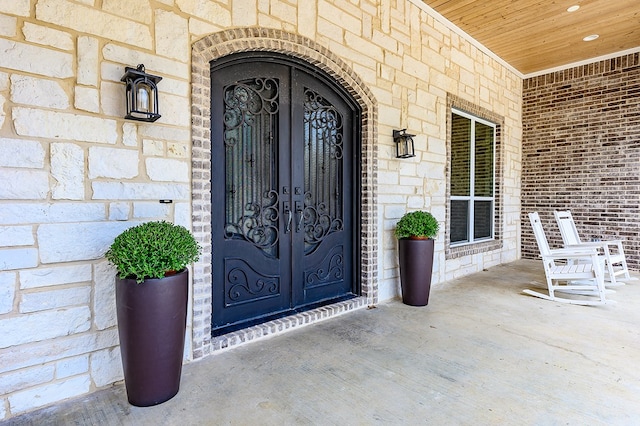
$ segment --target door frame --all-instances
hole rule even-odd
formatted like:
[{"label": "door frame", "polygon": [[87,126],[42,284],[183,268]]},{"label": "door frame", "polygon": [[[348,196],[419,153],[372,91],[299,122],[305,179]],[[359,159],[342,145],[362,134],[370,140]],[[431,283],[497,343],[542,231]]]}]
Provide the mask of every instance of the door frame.
[{"label": "door frame", "polygon": [[[352,62],[347,62],[324,46],[300,35],[280,30],[251,27],[226,30],[208,35],[195,42],[192,47],[192,152],[192,197],[191,210],[194,235],[203,247],[203,256],[194,264],[190,351],[194,359],[199,359],[213,352],[286,330],[303,324],[307,324],[377,303],[378,299],[378,260],[382,224],[378,222],[377,194],[377,101],[365,82],[353,71]],[[360,235],[356,237],[360,252],[358,273],[360,280],[360,298],[284,318],[277,321],[215,338],[211,338],[211,257],[215,255],[215,250],[211,245],[210,213],[211,209],[211,189],[209,185],[211,157],[210,144],[210,62],[223,58],[234,52],[264,52],[277,52],[309,64],[315,64],[326,75],[339,82],[356,102],[361,110],[361,149],[359,158],[361,175],[358,180],[360,185],[361,203],[358,207]],[[185,205],[180,214],[189,214],[189,209]]]}]

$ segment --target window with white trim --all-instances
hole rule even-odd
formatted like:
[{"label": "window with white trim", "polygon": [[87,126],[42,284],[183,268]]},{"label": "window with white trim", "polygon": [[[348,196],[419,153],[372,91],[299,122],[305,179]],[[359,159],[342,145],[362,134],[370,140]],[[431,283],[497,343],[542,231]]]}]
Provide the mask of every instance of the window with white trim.
[{"label": "window with white trim", "polygon": [[451,245],[456,246],[494,239],[495,197],[495,168],[496,124],[472,115],[463,111],[451,108],[451,121],[450,212],[449,232]]}]

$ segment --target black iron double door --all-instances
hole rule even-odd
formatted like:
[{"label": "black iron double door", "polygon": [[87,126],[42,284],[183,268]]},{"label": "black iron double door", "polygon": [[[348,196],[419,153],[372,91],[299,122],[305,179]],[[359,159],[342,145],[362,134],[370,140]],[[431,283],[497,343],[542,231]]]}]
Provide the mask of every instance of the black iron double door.
[{"label": "black iron double door", "polygon": [[257,61],[253,59],[212,66],[212,162],[212,274],[213,278],[212,323],[213,333],[218,334],[355,294],[357,281],[354,275],[354,199],[359,198],[353,187],[355,111],[336,90],[294,64],[283,61]]}]

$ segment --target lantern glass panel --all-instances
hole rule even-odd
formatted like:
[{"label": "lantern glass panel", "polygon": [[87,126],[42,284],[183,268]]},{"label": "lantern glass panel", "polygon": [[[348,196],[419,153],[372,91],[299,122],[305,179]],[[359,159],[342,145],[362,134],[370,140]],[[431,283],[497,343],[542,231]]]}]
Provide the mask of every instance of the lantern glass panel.
[{"label": "lantern glass panel", "polygon": [[141,83],[137,85],[136,102],[136,111],[143,112],[147,113],[153,110],[151,106],[152,102],[152,96],[151,87],[147,84]]}]

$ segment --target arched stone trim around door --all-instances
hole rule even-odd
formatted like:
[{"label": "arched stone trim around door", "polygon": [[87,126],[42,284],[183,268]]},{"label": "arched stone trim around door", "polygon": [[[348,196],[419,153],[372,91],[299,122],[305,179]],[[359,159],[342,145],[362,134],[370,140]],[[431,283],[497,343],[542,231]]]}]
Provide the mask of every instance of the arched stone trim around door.
[{"label": "arched stone trim around door", "polygon": [[[347,63],[326,48],[307,38],[280,30],[259,28],[245,28],[228,30],[209,35],[194,43],[192,49],[192,216],[194,234],[203,247],[203,254],[199,262],[194,265],[192,307],[192,354],[194,359],[202,358],[212,352],[269,334],[278,333],[284,329],[326,318],[365,304],[374,304],[378,301],[377,266],[378,251],[377,198],[375,189],[377,185],[377,109],[374,96],[359,76],[355,74]],[[360,106],[362,112],[361,175],[361,233],[360,237],[361,255],[361,298],[314,310],[288,318],[215,338],[211,339],[211,317],[212,285],[211,256],[215,256],[211,243],[211,200],[210,171],[211,165],[210,102],[210,62],[233,53],[249,51],[261,51],[281,53],[297,57],[322,70],[343,86]]]}]

